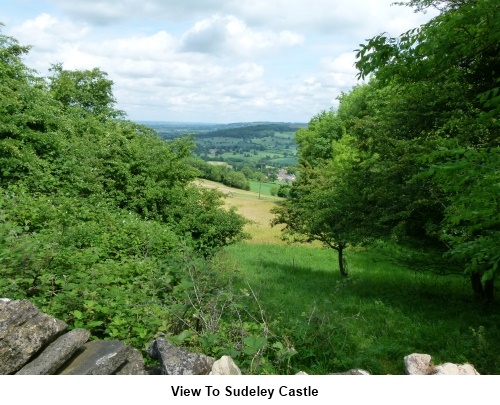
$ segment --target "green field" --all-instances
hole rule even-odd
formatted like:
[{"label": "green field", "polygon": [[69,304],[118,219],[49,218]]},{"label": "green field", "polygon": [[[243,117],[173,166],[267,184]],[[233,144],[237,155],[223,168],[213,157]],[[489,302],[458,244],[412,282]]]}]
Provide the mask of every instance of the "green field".
[{"label": "green field", "polygon": [[276,190],[279,186],[279,182],[273,183],[266,182],[250,181],[250,191],[267,195],[272,195],[271,190],[271,189],[275,188]]}]

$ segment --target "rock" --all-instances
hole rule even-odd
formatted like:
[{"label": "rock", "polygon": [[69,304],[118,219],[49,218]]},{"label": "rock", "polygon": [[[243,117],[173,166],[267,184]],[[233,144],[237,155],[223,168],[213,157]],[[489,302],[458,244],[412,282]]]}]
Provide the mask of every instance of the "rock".
[{"label": "rock", "polygon": [[146,351],[151,357],[160,361],[161,365],[161,375],[208,375],[210,372],[214,363],[214,359],[205,355],[192,353],[182,348],[177,347],[171,344],[162,338],[158,338],[149,345]]},{"label": "rock", "polygon": [[47,375],[54,374],[79,348],[83,346],[90,336],[90,332],[83,329],[75,329],[61,336],[46,348],[33,360],[16,373],[20,375]]},{"label": "rock", "polygon": [[434,369],[431,363],[431,356],[427,354],[422,354],[414,353],[404,357],[404,361],[406,374],[411,375],[428,375],[433,373]]},{"label": "rock", "polygon": [[234,363],[233,359],[229,356],[222,356],[219,360],[215,361],[209,374],[212,375],[240,375],[242,374],[238,366]]},{"label": "rock", "polygon": [[453,363],[444,363],[444,364],[436,366],[434,374],[437,375],[479,375],[476,369],[470,364],[466,363],[462,365],[458,365]]},{"label": "rock", "polygon": [[365,370],[361,369],[352,369],[345,372],[335,373],[331,374],[333,375],[370,375],[370,373]]},{"label": "rock", "polygon": [[303,371],[300,371],[295,374],[296,375],[309,375],[307,373]]},{"label": "rock", "polygon": [[161,365],[157,364],[153,365],[146,365],[145,368],[146,375],[161,375],[162,373],[162,369]]},{"label": "rock", "polygon": [[126,361],[114,374],[119,375],[147,375],[145,368],[144,359],[140,351],[134,348],[128,347],[128,355]]},{"label": "rock", "polygon": [[39,311],[35,306],[26,300],[6,301],[2,300],[0,303],[0,374],[10,374],[14,373],[23,367],[42,347],[46,346],[66,330],[67,326],[65,323]]},{"label": "rock", "polygon": [[127,360],[129,353],[129,347],[116,340],[111,341],[93,341],[86,344],[79,350],[75,354],[58,372],[58,374],[65,375],[110,375],[117,371]]}]

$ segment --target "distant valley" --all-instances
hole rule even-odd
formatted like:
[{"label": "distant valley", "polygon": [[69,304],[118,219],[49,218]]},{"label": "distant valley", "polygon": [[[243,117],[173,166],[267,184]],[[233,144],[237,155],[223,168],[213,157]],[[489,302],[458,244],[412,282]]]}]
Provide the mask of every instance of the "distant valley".
[{"label": "distant valley", "polygon": [[246,165],[254,169],[260,169],[267,166],[278,168],[296,165],[296,159],[297,147],[295,141],[295,133],[298,129],[306,127],[307,123],[261,122],[253,122],[222,124],[198,123],[153,122],[147,121],[143,123],[156,130],[162,139],[172,139],[185,135],[192,135],[196,144],[195,154],[204,161],[215,162],[224,162],[239,171]]}]

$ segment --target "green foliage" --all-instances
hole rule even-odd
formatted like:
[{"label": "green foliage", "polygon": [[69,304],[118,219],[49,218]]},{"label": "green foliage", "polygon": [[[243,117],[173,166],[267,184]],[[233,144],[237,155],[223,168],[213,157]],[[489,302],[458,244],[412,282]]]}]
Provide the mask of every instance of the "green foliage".
[{"label": "green foliage", "polygon": [[205,256],[210,256],[222,247],[247,237],[242,230],[247,220],[237,214],[234,208],[227,210],[222,207],[222,194],[216,190],[205,190],[194,187],[188,187],[174,196],[173,204],[165,214],[165,219],[177,233],[184,236],[197,251]]},{"label": "green foliage", "polygon": [[312,118],[307,128],[298,130],[296,134],[296,139],[300,152],[299,165],[308,165],[315,166],[323,160],[326,160],[332,157],[332,142],[341,138],[344,130],[341,122],[334,111],[330,110],[329,112],[324,111]]},{"label": "green foliage", "polygon": [[360,152],[354,147],[355,138],[341,133],[344,131],[342,123],[334,112],[320,114],[313,118],[307,130],[298,131],[297,136],[301,166],[300,175],[289,191],[287,200],[273,211],[275,215],[272,225],[284,224],[283,232],[285,237],[310,242],[317,240],[329,247],[338,251],[339,268],[342,275],[347,275],[343,250],[347,245],[366,242],[377,228],[373,218],[377,212],[374,208],[360,202],[359,193],[365,186],[365,177],[359,173]]},{"label": "green foliage", "polygon": [[[43,310],[66,321],[74,327],[86,327],[95,337],[121,339],[141,349],[159,331],[158,327],[168,321],[164,310],[160,311],[161,306],[171,290],[184,276],[180,264],[183,260],[178,251],[181,242],[176,234],[160,223],[142,220],[137,216],[97,202],[93,206],[83,199],[61,196],[42,196],[34,197],[26,193],[5,192],[2,196],[2,204],[0,208],[0,269],[2,276],[0,286],[1,294],[14,299],[28,298]],[[152,313],[156,315],[158,319],[149,319]]]},{"label": "green foliage", "polygon": [[[423,88],[428,90],[412,104],[424,113],[421,122],[429,122],[419,130],[429,139],[434,138],[434,147],[420,154],[421,160],[430,166],[424,172],[431,181],[428,189],[441,206],[443,220],[427,231],[435,232],[450,248],[449,255],[461,261],[467,274],[472,276],[475,293],[491,301],[492,288],[487,285],[492,283],[498,268],[498,240],[499,236],[498,197],[498,124],[499,100],[498,91],[500,12],[499,3],[488,0],[459,2],[427,1],[413,1],[409,4],[420,9],[432,6],[441,8],[442,13],[418,29],[411,30],[397,38],[375,37],[359,50],[357,66],[362,77],[374,71],[377,79],[386,86],[397,85],[399,95]],[[416,114],[404,109],[405,118]],[[482,287],[473,281],[479,277],[482,282]],[[420,179],[424,177],[417,172],[413,179]],[[433,111],[426,112],[431,105],[435,105]]]},{"label": "green foliage", "polygon": [[[220,192],[197,189],[192,183],[197,173],[189,163],[194,144],[188,137],[163,142],[149,127],[118,119],[124,115],[115,109],[111,81],[99,68],[88,71],[68,71],[55,64],[48,82],[38,77],[22,63],[21,58],[29,49],[18,45],[15,39],[0,35],[0,296],[16,299],[29,299],[42,310],[65,321],[73,328],[83,327],[91,331],[94,338],[120,339],[142,350],[158,334],[179,334],[191,324],[178,316],[180,306],[188,317],[195,310],[189,297],[193,288],[193,272],[209,272],[211,265],[207,258],[224,246],[244,237],[242,229],[246,221],[233,210],[224,209]],[[221,285],[212,277],[204,280],[214,294]]]},{"label": "green foliage", "polygon": [[200,171],[199,177],[209,180],[222,183],[230,187],[238,188],[244,190],[250,190],[250,185],[245,174],[241,171],[236,171],[226,166],[214,165],[207,163],[200,159],[192,159],[188,162],[194,167]]},{"label": "green foliage", "polygon": [[288,198],[290,194],[290,192],[291,186],[287,185],[280,185],[278,190],[277,193],[278,196],[284,198]]},{"label": "green foliage", "polygon": [[123,117],[124,113],[114,109],[115,99],[112,92],[112,88],[113,82],[107,78],[107,74],[99,69],[95,68],[91,70],[79,71],[80,70],[71,71],[63,69],[62,64],[54,64],[50,70],[54,73],[49,79],[49,86],[52,97],[63,104],[67,108],[75,107],[87,114],[92,115],[101,119]]},{"label": "green foliage", "polygon": [[489,0],[456,2],[415,0],[409,4],[421,9],[432,6],[441,7],[441,13],[426,24],[393,38],[381,34],[368,41],[357,51],[359,77],[371,76],[369,83],[354,87],[351,92],[341,95],[338,112],[322,113],[312,119],[307,129],[298,131],[300,174],[283,206],[276,210],[275,223],[285,223],[284,233],[303,235],[308,240],[319,240],[335,249],[349,244],[362,244],[379,238],[395,240],[402,243],[439,251],[453,263],[460,263],[471,278],[474,292],[480,298],[492,301],[494,275],[498,273],[499,207],[498,92],[500,9],[497,2]]},{"label": "green foliage", "polygon": [[[498,269],[500,258],[500,208],[500,148],[493,148],[447,149],[443,148],[425,158],[431,162],[440,162],[432,165],[426,175],[432,176],[435,182],[441,185],[447,196],[443,225],[441,231],[441,237],[451,248],[448,254],[465,264],[465,273],[480,276],[483,286],[492,281]],[[488,299],[492,297],[482,297]]]}]

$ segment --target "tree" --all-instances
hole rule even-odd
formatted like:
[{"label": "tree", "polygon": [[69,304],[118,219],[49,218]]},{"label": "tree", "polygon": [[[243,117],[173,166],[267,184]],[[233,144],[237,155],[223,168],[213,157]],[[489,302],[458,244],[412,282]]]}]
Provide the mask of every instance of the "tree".
[{"label": "tree", "polygon": [[[498,191],[500,159],[498,116],[500,112],[500,6],[497,1],[488,0],[439,1],[435,0],[414,0],[408,4],[420,10],[430,7],[436,7],[442,12],[426,24],[394,38],[378,35],[360,47],[356,64],[362,77],[372,74],[382,87],[395,89],[403,100],[407,94],[414,94],[412,108],[403,107],[399,109],[401,117],[393,121],[401,125],[399,133],[432,141],[434,148],[421,151],[419,173],[412,175],[412,181],[418,181],[425,177],[427,187],[420,192],[434,195],[436,203],[441,205],[442,221],[426,231],[436,234],[449,248],[447,255],[460,260],[471,280],[472,287],[477,297],[489,301],[493,300],[493,282],[498,270],[498,245],[500,226]],[[409,128],[404,121],[416,123]],[[386,115],[390,109],[383,109]]]},{"label": "tree", "polygon": [[[56,200],[61,195],[86,201],[90,204],[102,204],[135,213],[144,220],[157,221],[178,231],[182,239],[189,233],[189,241],[203,254],[211,254],[218,248],[243,236],[242,228],[245,221],[235,213],[223,209],[220,194],[209,195],[203,190],[199,190],[190,185],[197,172],[188,163],[195,144],[187,137],[164,142],[151,128],[121,119],[121,113],[114,109],[115,99],[112,92],[112,81],[107,78],[107,74],[97,69],[82,71],[66,71],[59,65],[53,65],[54,75],[47,82],[25,66],[20,59],[30,48],[20,46],[14,38],[0,36],[0,112],[0,187],[19,190],[36,195],[50,195]],[[198,232],[200,220],[211,232]]]},{"label": "tree", "polygon": [[314,166],[322,161],[330,158],[332,151],[332,141],[340,139],[343,133],[342,124],[333,110],[327,111],[323,111],[311,119],[307,128],[299,129],[296,134],[296,143],[301,147],[298,164]]},{"label": "tree", "polygon": [[113,81],[108,79],[106,73],[97,68],[90,70],[76,70],[72,71],[63,69],[62,64],[53,64],[50,70],[54,74],[49,79],[49,86],[53,97],[67,107],[77,107],[82,110],[85,114],[90,114],[102,119],[115,118],[119,118],[124,116],[124,112],[114,109],[116,102],[112,92]]},{"label": "tree", "polygon": [[40,182],[43,177],[46,188],[50,183],[51,161],[60,154],[62,137],[57,130],[62,124],[59,105],[46,97],[46,87],[43,80],[35,76],[35,72],[24,65],[22,58],[29,50],[29,46],[21,46],[16,39],[0,34],[0,185],[7,185],[18,181],[22,179],[26,182],[40,186]]},{"label": "tree", "polygon": [[[289,237],[293,240],[310,242],[319,241],[326,246],[337,251],[339,272],[343,277],[348,275],[347,264],[344,254],[345,249],[349,244],[364,243],[368,238],[362,230],[375,227],[370,224],[371,212],[361,205],[359,195],[362,178],[357,168],[360,160],[357,150],[351,146],[354,139],[346,135],[342,136],[341,125],[334,112],[321,114],[312,119],[307,129],[297,134],[297,138],[300,167],[300,174],[289,190],[289,195],[283,204],[273,210],[275,217],[272,221],[273,225],[284,224],[283,233],[285,238]],[[319,142],[323,147],[314,149],[310,143],[317,144],[325,133],[325,128],[335,129],[326,131],[328,141]]]},{"label": "tree", "polygon": [[442,13],[423,26],[409,31],[396,38],[379,35],[362,45],[357,54],[360,77],[372,76],[368,84],[357,86],[349,93],[341,95],[338,112],[323,113],[312,119],[308,128],[298,132],[300,174],[290,193],[290,197],[278,211],[275,223],[286,223],[285,232],[306,235],[307,239],[318,239],[338,250],[348,243],[359,243],[376,238],[388,238],[439,251],[451,261],[459,261],[470,276],[475,294],[485,300],[492,300],[494,278],[498,271],[498,245],[500,225],[498,187],[500,183],[498,130],[500,53],[500,6],[493,0],[436,1],[416,0],[409,3],[418,8],[439,7]]},{"label": "tree", "polygon": [[500,148],[496,148],[494,153],[483,148],[478,149],[470,148],[464,148],[437,151],[425,158],[432,164],[431,168],[425,175],[432,176],[433,180],[440,185],[446,193],[443,225],[440,231],[441,239],[451,246],[447,256],[457,259],[464,264],[466,273],[470,275],[473,291],[478,299],[489,301],[493,300],[494,286],[493,282],[499,266],[500,258]]},{"label": "tree", "polygon": [[361,78],[374,73],[378,80],[416,83],[422,81],[436,85],[440,82],[449,83],[461,82],[466,84],[461,90],[469,100],[473,100],[477,106],[492,117],[500,112],[499,74],[500,28],[500,6],[496,0],[414,0],[407,4],[403,4],[415,7],[419,10],[431,7],[440,8],[441,14],[419,28],[415,28],[395,38],[387,37],[383,34],[376,36],[361,46],[356,55],[358,59],[356,63]]}]

